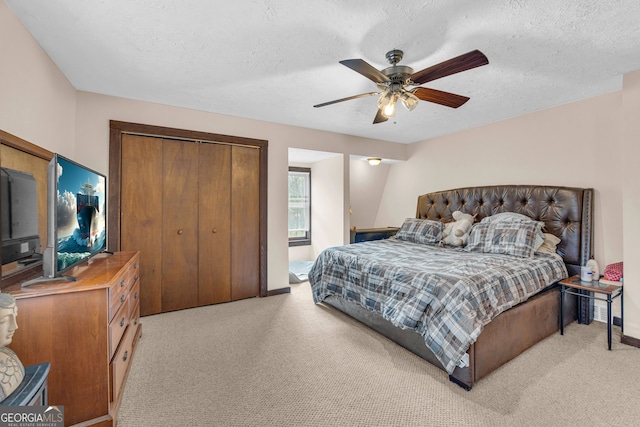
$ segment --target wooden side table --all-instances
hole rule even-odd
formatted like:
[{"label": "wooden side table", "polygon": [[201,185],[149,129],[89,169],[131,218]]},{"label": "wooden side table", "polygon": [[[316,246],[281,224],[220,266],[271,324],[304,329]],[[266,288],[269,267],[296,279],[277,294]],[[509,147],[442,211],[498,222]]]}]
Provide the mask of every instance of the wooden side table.
[{"label": "wooden side table", "polygon": [[[589,282],[581,280],[579,275],[575,275],[559,282],[560,286],[560,331],[562,336],[564,331],[564,312],[563,308],[564,298],[566,293],[580,297],[603,301],[607,301],[607,322],[608,344],[608,349],[611,350],[612,330],[612,313],[611,308],[613,299],[620,297],[621,305],[621,330],[623,333],[624,317],[623,292],[623,285],[616,285],[594,281]],[[577,293],[568,289],[584,290],[589,291],[589,294]],[[606,298],[595,297],[594,293],[606,294]]]}]

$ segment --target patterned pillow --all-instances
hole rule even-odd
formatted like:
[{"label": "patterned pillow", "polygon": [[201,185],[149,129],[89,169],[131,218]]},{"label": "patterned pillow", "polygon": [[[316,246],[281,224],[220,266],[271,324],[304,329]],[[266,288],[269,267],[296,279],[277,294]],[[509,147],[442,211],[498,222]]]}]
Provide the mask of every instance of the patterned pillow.
[{"label": "patterned pillow", "polygon": [[[514,212],[504,212],[496,214],[483,218],[480,223],[501,222],[505,221],[507,222],[526,221],[528,222],[532,221],[536,222],[534,219],[526,215]],[[536,235],[535,249],[539,249],[545,240],[545,235],[542,229],[544,228],[544,222],[540,230]]]},{"label": "patterned pillow", "polygon": [[442,232],[444,228],[444,224],[438,221],[415,218],[407,218],[398,231],[395,236],[398,239],[411,242],[425,244],[438,244],[442,238]]},{"label": "patterned pillow", "polygon": [[496,222],[481,222],[473,226],[465,250],[471,252],[477,252],[503,254],[524,258],[532,258],[536,249],[536,236],[541,230],[543,223],[535,221],[498,221]]},{"label": "patterned pillow", "polygon": [[480,221],[483,223],[503,221],[519,221],[517,220],[526,221],[533,221],[533,219],[523,214],[518,213],[514,212],[502,212],[500,213],[494,214],[490,216],[485,217]]}]

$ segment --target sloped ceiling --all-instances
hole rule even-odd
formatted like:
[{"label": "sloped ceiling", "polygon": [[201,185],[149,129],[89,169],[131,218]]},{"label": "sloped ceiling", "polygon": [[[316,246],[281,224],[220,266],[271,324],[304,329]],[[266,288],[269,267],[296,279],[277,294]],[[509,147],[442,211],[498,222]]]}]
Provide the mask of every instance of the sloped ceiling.
[{"label": "sloped ceiling", "polygon": [[[117,96],[279,123],[404,143],[410,143],[620,89],[623,74],[640,68],[640,2],[636,0],[510,1],[446,0],[419,1],[351,0],[296,1],[292,0],[240,0],[229,2],[202,0],[120,0],[98,1],[56,0],[4,0],[77,90]],[[379,69],[389,66],[384,54],[393,48],[405,51],[401,64],[419,70],[477,48],[490,59],[488,65],[433,81],[424,86],[468,96],[472,99],[457,110],[422,101],[412,113],[400,107],[395,118],[381,124],[372,124],[377,108],[375,95],[315,109],[314,104],[377,90],[373,82],[337,62],[344,59],[361,58]]]}]

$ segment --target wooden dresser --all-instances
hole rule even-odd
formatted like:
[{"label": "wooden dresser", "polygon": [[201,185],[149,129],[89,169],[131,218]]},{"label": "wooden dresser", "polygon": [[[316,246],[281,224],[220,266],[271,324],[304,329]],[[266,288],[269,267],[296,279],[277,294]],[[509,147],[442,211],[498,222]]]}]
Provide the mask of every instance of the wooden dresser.
[{"label": "wooden dresser", "polygon": [[53,405],[64,405],[65,425],[81,424],[86,425],[115,426],[117,413],[126,379],[137,341],[141,333],[139,295],[139,252],[117,252],[113,254],[99,254],[89,261],[68,271],[64,275],[76,277],[76,281],[59,281],[39,282],[23,289],[17,286],[4,289],[16,298],[18,307],[17,330],[10,345],[25,366],[46,362],[50,363],[48,404]]}]

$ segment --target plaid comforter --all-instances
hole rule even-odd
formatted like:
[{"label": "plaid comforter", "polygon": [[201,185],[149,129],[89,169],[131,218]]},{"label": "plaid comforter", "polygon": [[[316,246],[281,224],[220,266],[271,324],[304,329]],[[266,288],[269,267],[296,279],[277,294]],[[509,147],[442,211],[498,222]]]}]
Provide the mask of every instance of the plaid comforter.
[{"label": "plaid comforter", "polygon": [[411,328],[423,336],[426,343],[450,375],[469,347],[477,338],[485,325],[502,312],[519,303],[551,284],[569,276],[561,258],[557,255],[538,253],[529,260],[506,255],[468,252],[461,249],[418,244],[390,238],[389,239],[330,248],[322,252],[311,269],[309,277],[315,304],[330,295],[336,295],[380,314],[394,325],[402,329]]}]

